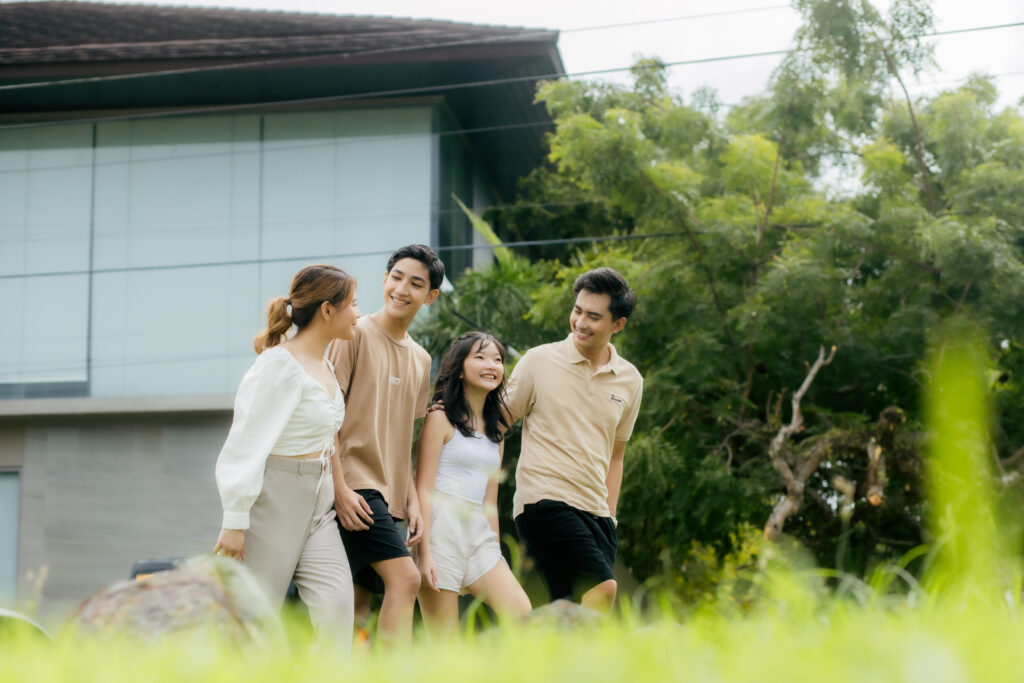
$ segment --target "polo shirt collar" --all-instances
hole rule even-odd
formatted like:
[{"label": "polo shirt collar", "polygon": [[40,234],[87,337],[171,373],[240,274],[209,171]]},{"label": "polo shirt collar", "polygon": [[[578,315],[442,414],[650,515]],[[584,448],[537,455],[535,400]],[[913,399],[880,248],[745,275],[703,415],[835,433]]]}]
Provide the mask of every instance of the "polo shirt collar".
[{"label": "polo shirt collar", "polygon": [[[572,333],[570,333],[562,343],[563,354],[571,364],[586,363],[590,361],[580,353],[573,342]],[[614,346],[610,342],[609,346],[611,353],[607,363],[599,368],[598,371],[607,368],[613,373],[618,374],[621,369],[621,360]]]}]

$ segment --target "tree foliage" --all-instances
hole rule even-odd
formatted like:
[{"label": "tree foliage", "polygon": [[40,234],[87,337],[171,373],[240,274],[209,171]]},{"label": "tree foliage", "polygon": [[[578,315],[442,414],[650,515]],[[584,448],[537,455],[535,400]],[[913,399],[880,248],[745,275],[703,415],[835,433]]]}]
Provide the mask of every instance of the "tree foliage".
[{"label": "tree foliage", "polygon": [[[435,353],[470,324],[491,330],[519,350],[565,335],[575,275],[600,264],[618,268],[638,293],[639,308],[615,343],[645,376],[644,405],[627,457],[619,514],[620,556],[641,580],[659,576],[666,568],[684,577],[696,558],[735,556],[739,529],[763,526],[785,488],[768,454],[771,441],[791,419],[790,402],[820,348],[838,347],[833,362],[820,370],[802,399],[803,428],[782,443],[781,457],[794,468],[813,452],[821,461],[806,477],[801,507],[785,523],[784,531],[812,551],[820,564],[862,573],[928,539],[922,485],[928,435],[920,428],[922,391],[928,371],[924,358],[933,333],[948,317],[965,317],[990,347],[995,457],[1005,496],[1016,496],[1024,452],[1024,222],[1024,116],[1018,107],[995,110],[996,86],[982,75],[933,97],[912,102],[888,88],[895,69],[921,70],[931,56],[918,37],[931,27],[931,16],[920,3],[898,0],[885,19],[866,2],[798,0],[806,20],[793,54],[776,72],[766,94],[721,117],[706,91],[688,101],[667,91],[661,65],[652,59],[637,65],[633,87],[587,82],[549,82],[537,92],[557,124],[548,140],[551,164],[523,181],[522,211],[490,215],[503,238],[625,235],[632,239],[597,241],[584,248],[531,254],[465,274],[421,329]],[[818,178],[824,166],[860,176],[855,189],[838,198]]]}]

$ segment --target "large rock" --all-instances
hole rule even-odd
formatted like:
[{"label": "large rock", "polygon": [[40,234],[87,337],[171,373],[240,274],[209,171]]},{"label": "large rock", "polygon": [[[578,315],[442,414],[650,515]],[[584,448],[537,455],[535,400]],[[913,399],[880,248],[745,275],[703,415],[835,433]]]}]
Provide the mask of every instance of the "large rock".
[{"label": "large rock", "polygon": [[599,626],[606,621],[605,615],[566,599],[559,599],[534,609],[529,617],[529,622],[533,624],[541,624],[558,627],[562,629]]},{"label": "large rock", "polygon": [[120,581],[96,592],[82,603],[69,620],[67,628],[79,634],[104,634],[112,632],[146,642],[154,642],[165,636],[192,633],[215,633],[231,642],[287,647],[284,631],[277,612],[270,604],[253,575],[240,563],[228,558],[206,555],[189,560],[174,569],[153,574],[139,580]]}]

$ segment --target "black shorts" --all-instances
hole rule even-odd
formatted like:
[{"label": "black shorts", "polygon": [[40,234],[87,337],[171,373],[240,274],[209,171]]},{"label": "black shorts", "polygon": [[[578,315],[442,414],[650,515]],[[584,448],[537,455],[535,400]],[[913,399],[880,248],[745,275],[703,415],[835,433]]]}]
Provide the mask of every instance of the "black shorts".
[{"label": "black shorts", "polygon": [[371,508],[373,523],[368,530],[356,531],[349,531],[343,528],[338,519],[338,526],[349,561],[354,584],[374,593],[384,593],[384,582],[372,567],[373,563],[401,557],[409,557],[410,553],[406,545],[406,535],[398,525],[401,521],[390,514],[387,503],[380,492],[368,488],[354,491],[365,499]]},{"label": "black shorts", "polygon": [[559,501],[542,500],[536,503],[525,505],[523,511],[515,520],[517,532],[526,545],[527,554],[534,559],[547,584],[552,600],[563,598],[578,599],[588,590],[605,581],[614,578],[613,567],[617,549],[617,538],[612,518],[596,516]]}]

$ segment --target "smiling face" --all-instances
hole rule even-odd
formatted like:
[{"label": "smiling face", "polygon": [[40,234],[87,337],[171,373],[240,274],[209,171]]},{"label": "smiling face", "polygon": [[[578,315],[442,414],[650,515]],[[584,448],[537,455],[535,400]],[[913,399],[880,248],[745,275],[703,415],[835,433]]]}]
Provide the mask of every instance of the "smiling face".
[{"label": "smiling face", "polygon": [[322,309],[331,329],[332,337],[346,340],[354,338],[356,322],[361,315],[357,305],[355,285],[346,299],[337,305],[333,305],[328,302],[324,302]]},{"label": "smiling face", "polygon": [[474,347],[464,360],[460,376],[466,388],[472,387],[489,392],[501,386],[504,373],[503,357],[496,345],[489,341],[483,341]]},{"label": "smiling face", "polygon": [[426,265],[414,258],[405,258],[396,262],[386,274],[383,284],[385,315],[399,321],[410,321],[416,314],[422,305],[432,303],[438,295],[439,290],[430,288],[429,271]]},{"label": "smiling face", "polygon": [[582,288],[578,294],[570,316],[570,325],[574,344],[583,356],[591,357],[603,351],[609,342],[613,334],[622,330],[627,322],[625,316],[614,320],[609,308],[611,297],[607,294],[598,294]]}]

